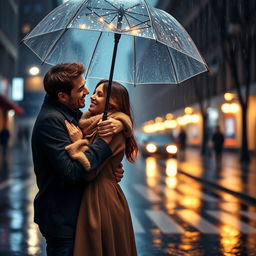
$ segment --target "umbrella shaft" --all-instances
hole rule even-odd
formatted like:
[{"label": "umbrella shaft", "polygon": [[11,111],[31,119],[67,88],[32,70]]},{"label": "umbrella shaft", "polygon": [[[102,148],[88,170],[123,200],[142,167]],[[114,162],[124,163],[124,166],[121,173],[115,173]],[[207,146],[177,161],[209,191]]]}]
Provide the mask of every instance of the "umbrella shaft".
[{"label": "umbrella shaft", "polygon": [[110,95],[111,93],[111,89],[113,77],[115,64],[117,52],[118,44],[121,37],[121,34],[115,34],[115,43],[113,53],[111,67],[109,78],[109,80],[107,90],[107,95],[106,99],[104,112],[102,120],[107,120],[107,116],[109,104]]}]

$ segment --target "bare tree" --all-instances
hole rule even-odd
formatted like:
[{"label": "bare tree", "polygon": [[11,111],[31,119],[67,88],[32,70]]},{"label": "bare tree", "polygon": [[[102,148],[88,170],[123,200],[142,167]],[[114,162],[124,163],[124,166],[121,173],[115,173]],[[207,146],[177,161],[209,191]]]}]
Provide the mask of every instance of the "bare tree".
[{"label": "bare tree", "polygon": [[[210,86],[210,83],[209,72],[198,77],[195,77],[192,82],[196,98],[199,105],[199,107],[202,119],[202,138],[201,151],[201,155],[206,155],[208,152],[208,144],[210,132],[209,130],[208,121],[209,116],[208,115],[208,109],[210,106],[211,102],[212,90],[211,91],[212,86]],[[201,85],[203,84],[204,86]]]},{"label": "bare tree", "polygon": [[[251,57],[252,41],[253,34],[250,30],[256,11],[250,8],[250,4],[251,0],[209,0],[209,2],[215,18],[216,30],[218,32],[218,36],[223,56],[230,70],[237,93],[239,102],[241,107],[242,119],[242,134],[241,157],[241,161],[249,161],[250,158],[248,146],[247,127],[247,116],[249,100],[251,80],[251,67],[252,59]],[[241,90],[243,86],[245,90]]]}]

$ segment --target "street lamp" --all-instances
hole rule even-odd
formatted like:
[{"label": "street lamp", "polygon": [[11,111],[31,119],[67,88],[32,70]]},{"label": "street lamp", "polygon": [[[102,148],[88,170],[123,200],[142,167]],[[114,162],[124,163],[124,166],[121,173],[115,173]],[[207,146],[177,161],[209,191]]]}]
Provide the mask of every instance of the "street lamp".
[{"label": "street lamp", "polygon": [[232,102],[235,98],[235,94],[231,93],[225,93],[224,96],[224,98],[227,102],[223,104],[222,103],[221,109],[223,113],[233,113],[233,114],[238,112],[239,110],[239,105],[236,103]]},{"label": "street lamp", "polygon": [[35,76],[39,74],[40,70],[37,66],[33,66],[29,68],[29,74],[33,76]]}]

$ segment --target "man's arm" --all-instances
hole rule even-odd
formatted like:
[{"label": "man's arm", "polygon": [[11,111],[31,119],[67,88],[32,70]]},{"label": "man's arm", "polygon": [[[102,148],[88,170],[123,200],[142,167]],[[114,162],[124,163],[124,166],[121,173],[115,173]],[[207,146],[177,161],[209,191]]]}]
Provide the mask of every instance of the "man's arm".
[{"label": "man's arm", "polygon": [[47,120],[41,123],[40,127],[37,127],[37,146],[42,147],[43,156],[46,158],[45,161],[48,161],[61,178],[67,182],[76,182],[84,179],[85,175],[93,171],[106,159],[112,154],[112,152],[108,145],[104,140],[100,139],[96,140],[84,153],[86,157],[90,163],[90,169],[86,171],[85,170],[81,163],[70,158],[70,157],[65,149],[67,145],[71,144],[71,141],[66,130],[64,122],[54,116],[48,116]]}]

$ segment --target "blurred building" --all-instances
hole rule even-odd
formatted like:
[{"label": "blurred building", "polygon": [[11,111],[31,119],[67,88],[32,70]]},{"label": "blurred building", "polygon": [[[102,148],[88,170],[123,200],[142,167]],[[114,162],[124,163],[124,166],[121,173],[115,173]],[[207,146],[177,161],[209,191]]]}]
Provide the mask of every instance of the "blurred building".
[{"label": "blurred building", "polygon": [[[240,27],[239,13],[236,13],[234,5],[238,5],[239,1],[221,1],[217,3],[209,0],[171,0],[163,8],[172,15],[185,27],[209,66],[210,72],[205,74],[200,75],[180,85],[160,86],[156,89],[155,85],[142,88],[136,88],[137,92],[137,99],[149,99],[140,103],[136,110],[136,115],[140,118],[135,121],[140,124],[144,121],[151,120],[158,116],[165,117],[166,113],[171,113],[176,118],[178,126],[185,126],[189,136],[189,140],[190,144],[199,145],[202,139],[202,119],[198,117],[196,123],[185,122],[190,118],[184,112],[185,107],[191,107],[193,114],[201,115],[200,102],[207,111],[209,119],[207,125],[210,131],[216,124],[220,125],[226,136],[226,147],[233,148],[239,148],[241,144],[241,120],[242,116],[234,81],[234,74],[231,74],[222,50],[223,45],[219,39],[219,34],[216,24],[216,19],[222,19],[223,27],[229,37],[236,36],[238,33],[245,37],[249,32],[252,36],[252,42],[249,52],[251,59],[248,69],[250,70],[251,82],[251,89],[249,99],[250,103],[248,111],[248,125],[249,149],[256,151],[256,141],[255,137],[256,129],[256,19],[256,0],[250,0],[246,1],[247,13],[245,19],[247,25],[245,29]],[[246,53],[237,49],[238,54],[232,62],[236,62],[239,77],[241,78],[241,89],[244,93],[245,74],[242,70],[241,55]],[[225,10],[221,13],[214,13],[213,9],[210,2],[216,5],[222,3],[226,3]],[[230,95],[223,98],[227,91]]]},{"label": "blurred building", "polygon": [[17,72],[17,65],[16,65],[18,57],[17,41],[18,37],[18,0],[1,0],[0,3],[0,131],[6,126],[8,129],[13,130],[14,124],[14,119],[15,113],[21,114],[24,111],[12,101],[12,79],[16,76]]},{"label": "blurred building", "polygon": [[[22,130],[27,128],[27,126],[31,127],[37,114],[39,110],[44,97],[43,82],[43,77],[45,73],[49,68],[47,64],[42,65],[39,59],[36,55],[23,44],[22,43],[19,47],[18,72],[17,73],[18,77],[22,78],[24,82],[24,94],[20,104],[25,111],[24,115],[19,119],[20,129]],[[62,2],[61,0],[19,0],[19,41],[21,41],[45,16]]]}]

